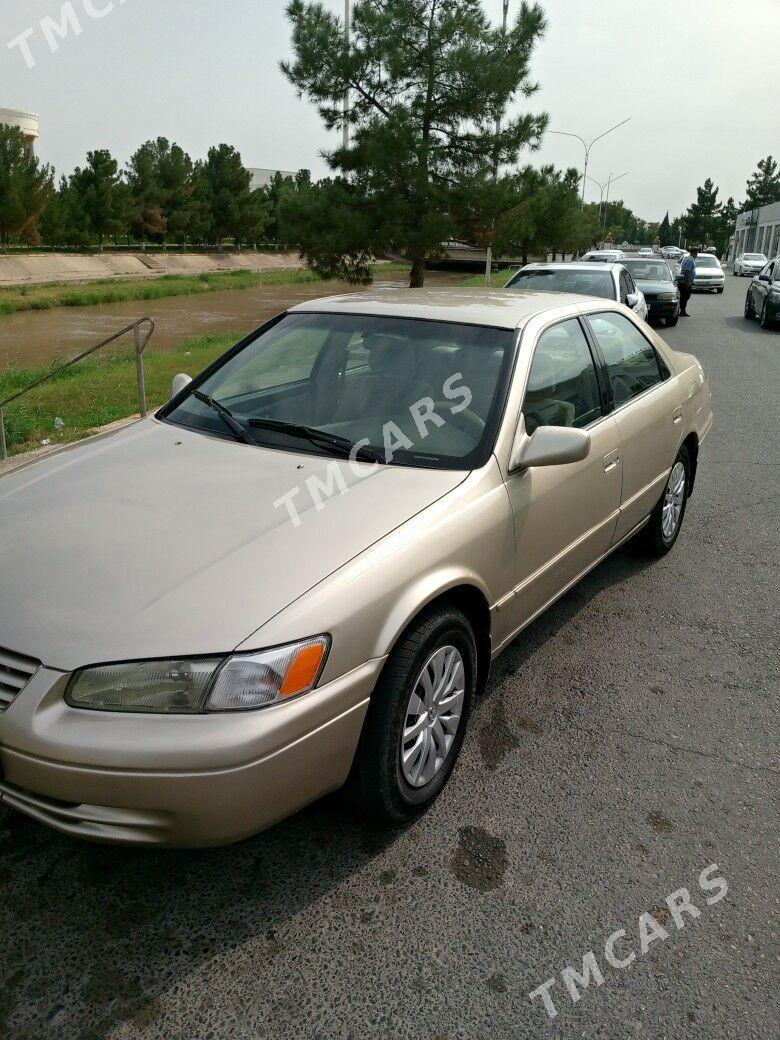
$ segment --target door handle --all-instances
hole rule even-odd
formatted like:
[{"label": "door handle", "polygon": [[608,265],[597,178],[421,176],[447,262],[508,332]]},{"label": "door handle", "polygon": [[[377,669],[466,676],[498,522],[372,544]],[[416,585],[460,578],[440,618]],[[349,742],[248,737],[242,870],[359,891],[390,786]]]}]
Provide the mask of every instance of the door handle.
[{"label": "door handle", "polygon": [[618,466],[619,460],[619,453],[615,450],[604,456],[604,470],[606,474],[612,471]]},{"label": "door handle", "polygon": [[676,425],[682,422],[682,408],[683,407],[679,406],[673,410],[673,421]]}]

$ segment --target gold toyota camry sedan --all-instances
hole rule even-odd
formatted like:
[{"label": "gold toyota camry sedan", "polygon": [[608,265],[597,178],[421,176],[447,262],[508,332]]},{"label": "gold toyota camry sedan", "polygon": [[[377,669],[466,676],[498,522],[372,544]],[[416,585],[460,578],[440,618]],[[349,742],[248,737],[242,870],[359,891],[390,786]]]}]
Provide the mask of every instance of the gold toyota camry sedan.
[{"label": "gold toyota camry sedan", "polygon": [[485,687],[492,659],[553,601],[617,547],[634,537],[659,556],[675,545],[712,417],[708,378],[696,358],[672,350],[627,308],[613,301],[550,293],[437,289],[375,292],[306,302],[264,324],[194,379],[177,376],[171,401],[153,416],[0,477],[0,802],[70,835],[119,843],[193,847],[229,843],[251,835],[347,782],[362,811],[399,821],[421,813],[440,793],[456,764],[474,700]]}]

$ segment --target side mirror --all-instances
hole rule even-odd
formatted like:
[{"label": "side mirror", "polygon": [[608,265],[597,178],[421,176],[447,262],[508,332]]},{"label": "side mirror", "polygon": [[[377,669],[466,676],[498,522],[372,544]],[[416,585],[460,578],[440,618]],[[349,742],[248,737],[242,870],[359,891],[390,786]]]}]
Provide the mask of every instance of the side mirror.
[{"label": "side mirror", "polygon": [[636,293],[629,293],[626,298],[626,304],[629,308],[634,309],[638,305],[639,301],[639,295]]},{"label": "side mirror", "polygon": [[173,379],[171,385],[170,399],[172,399],[180,394],[192,380],[186,373],[179,373]]},{"label": "side mirror", "polygon": [[759,280],[763,282],[769,282],[770,280],[769,276],[765,274],[760,274],[758,277]]},{"label": "side mirror", "polygon": [[523,419],[518,430],[510,459],[510,472],[533,467],[569,464],[583,460],[589,455],[591,444],[591,435],[586,431],[569,427],[541,426],[529,437],[525,431],[525,423]]}]

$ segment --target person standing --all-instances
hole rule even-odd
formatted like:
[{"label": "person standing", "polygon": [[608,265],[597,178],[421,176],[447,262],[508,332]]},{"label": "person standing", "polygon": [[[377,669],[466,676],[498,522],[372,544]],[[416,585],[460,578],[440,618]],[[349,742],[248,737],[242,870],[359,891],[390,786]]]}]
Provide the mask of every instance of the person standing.
[{"label": "person standing", "polygon": [[680,296],[680,316],[686,317],[690,316],[687,311],[687,305],[692,293],[692,288],[695,275],[695,259],[698,255],[698,248],[692,247],[688,255],[683,260],[681,266],[678,285]]}]

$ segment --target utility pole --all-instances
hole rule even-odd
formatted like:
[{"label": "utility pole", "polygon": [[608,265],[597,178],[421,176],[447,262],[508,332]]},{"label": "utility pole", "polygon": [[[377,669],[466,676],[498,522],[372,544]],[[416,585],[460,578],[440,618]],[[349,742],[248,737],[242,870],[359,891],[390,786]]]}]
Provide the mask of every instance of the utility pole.
[{"label": "utility pole", "polygon": [[[493,252],[491,239],[487,246],[486,255],[485,280],[485,285],[489,287],[491,282]],[[503,0],[503,11],[502,34],[505,39],[508,23],[509,0]],[[496,119],[495,130],[496,138],[500,134],[501,130],[502,113],[498,112]],[[494,182],[497,182],[499,169],[498,156],[497,150],[493,172]]]},{"label": "utility pole", "polygon": [[584,165],[582,181],[582,187],[581,204],[584,208],[585,194],[585,182],[588,176],[587,172],[590,153],[591,150],[596,143],[629,121],[632,117],[627,118],[596,137],[589,142],[576,133],[556,131],[548,131],[548,133],[563,136],[573,137],[581,142],[584,148]]},{"label": "utility pole", "polygon": [[[350,140],[349,123],[349,113],[350,95],[348,85],[345,89],[343,100],[343,145],[344,149],[348,149]],[[349,54],[351,29],[351,0],[345,0],[345,47],[347,55]]]}]

